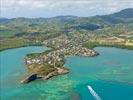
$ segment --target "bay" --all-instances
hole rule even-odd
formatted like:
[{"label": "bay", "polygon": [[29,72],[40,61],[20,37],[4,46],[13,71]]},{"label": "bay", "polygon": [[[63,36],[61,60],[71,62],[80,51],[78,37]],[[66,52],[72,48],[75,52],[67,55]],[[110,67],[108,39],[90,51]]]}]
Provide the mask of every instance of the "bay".
[{"label": "bay", "polygon": [[[43,47],[38,47],[32,46],[34,47],[27,47],[12,49],[7,50],[0,52],[0,79],[1,83],[0,92],[1,100],[56,100],[95,100],[96,98],[96,94],[103,100],[133,100],[133,51],[124,49],[113,48],[99,47],[98,47],[94,49],[100,53],[100,55],[99,56],[93,57],[85,57],[71,56],[66,58],[66,62],[65,66],[69,68],[70,69],[70,73],[68,74],[55,77],[47,81],[41,80],[32,82],[24,85],[20,84],[20,81],[23,76],[26,72],[26,66],[24,62],[24,58],[26,54],[38,52],[41,52],[48,49],[49,48]],[[95,92],[92,93],[92,91],[88,89],[89,85]]]}]

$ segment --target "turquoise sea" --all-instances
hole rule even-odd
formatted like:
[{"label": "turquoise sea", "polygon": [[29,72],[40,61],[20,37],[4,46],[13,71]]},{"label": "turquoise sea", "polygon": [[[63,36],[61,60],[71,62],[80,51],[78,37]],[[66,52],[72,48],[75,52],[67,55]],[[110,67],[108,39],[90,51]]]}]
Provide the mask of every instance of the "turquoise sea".
[{"label": "turquoise sea", "polygon": [[65,66],[66,66],[71,69],[69,74],[68,74],[55,77],[47,81],[41,80],[32,82],[24,85],[20,84],[20,81],[25,74],[26,72],[26,67],[24,62],[24,58],[26,54],[37,52],[41,52],[48,49],[49,48],[43,47],[38,47],[32,46],[34,47],[27,47],[12,49],[7,50],[0,52],[0,94],[1,100],[133,100],[133,51],[129,50],[113,48],[99,47],[98,47],[94,49],[100,53],[100,55],[99,56],[93,57],[84,57],[70,56],[66,58],[66,62]]}]

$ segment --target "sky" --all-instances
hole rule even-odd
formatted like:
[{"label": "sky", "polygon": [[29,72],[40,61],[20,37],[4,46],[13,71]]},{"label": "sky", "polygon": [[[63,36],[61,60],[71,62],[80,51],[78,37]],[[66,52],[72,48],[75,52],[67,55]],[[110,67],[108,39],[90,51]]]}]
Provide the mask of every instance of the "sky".
[{"label": "sky", "polygon": [[133,8],[133,0],[0,0],[0,17],[12,18],[21,17],[27,17],[31,18],[42,17],[47,17],[62,16],[69,15],[85,17],[90,16],[99,15],[103,15],[113,13],[121,10],[127,8]]}]

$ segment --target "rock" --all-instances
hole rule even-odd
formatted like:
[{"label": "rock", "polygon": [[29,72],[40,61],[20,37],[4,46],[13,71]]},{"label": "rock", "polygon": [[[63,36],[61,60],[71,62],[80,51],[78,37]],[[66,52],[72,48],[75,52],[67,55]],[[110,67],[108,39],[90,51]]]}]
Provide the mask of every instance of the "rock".
[{"label": "rock", "polygon": [[63,68],[56,67],[58,74],[65,74],[69,72],[70,71],[66,68],[62,67]]},{"label": "rock", "polygon": [[42,79],[46,80],[49,79],[54,76],[58,75],[57,71],[55,71],[50,73]]},{"label": "rock", "polygon": [[20,81],[20,83],[28,83],[37,79],[38,79],[37,74],[31,74],[33,75],[29,75],[25,78]]},{"label": "rock", "polygon": [[69,73],[69,70],[63,67],[59,68],[60,67],[56,67],[57,70],[50,73],[42,79],[46,79],[46,80],[54,76],[60,75],[63,74]]},{"label": "rock", "polygon": [[56,70],[53,71],[46,75],[40,75],[40,73],[35,74],[31,74],[29,75],[25,78],[20,81],[20,83],[25,84],[23,83],[28,83],[37,79],[42,79],[47,80],[53,77],[54,76],[60,75],[63,74],[69,73],[69,69],[62,67],[58,68],[60,67],[55,67]]}]

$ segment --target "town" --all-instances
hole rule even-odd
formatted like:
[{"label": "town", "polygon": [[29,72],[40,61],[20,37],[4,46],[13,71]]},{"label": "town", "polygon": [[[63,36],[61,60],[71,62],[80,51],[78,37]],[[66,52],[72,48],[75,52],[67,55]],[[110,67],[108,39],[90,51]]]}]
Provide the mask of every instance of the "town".
[{"label": "town", "polygon": [[[26,59],[26,63],[29,71],[29,76],[21,81],[21,83],[26,83],[30,82],[29,79],[30,78],[34,76],[32,75],[37,75],[37,79],[39,78],[43,79],[47,79],[51,78],[51,77],[56,75],[65,74],[69,72],[69,70],[64,66],[65,62],[65,57],[71,55],[80,56],[84,56],[88,57],[97,56],[98,54],[97,52],[91,49],[86,48],[81,45],[77,45],[74,41],[68,39],[67,36],[63,35],[62,35],[58,37],[53,39],[47,40],[43,42],[45,46],[47,46],[52,48],[54,49],[48,52],[43,54],[43,53],[36,57],[32,58],[32,56],[28,56]],[[47,66],[47,69],[51,69],[51,68],[54,70],[49,70],[49,72],[47,72],[47,74],[42,71],[44,71],[46,66]]]}]

